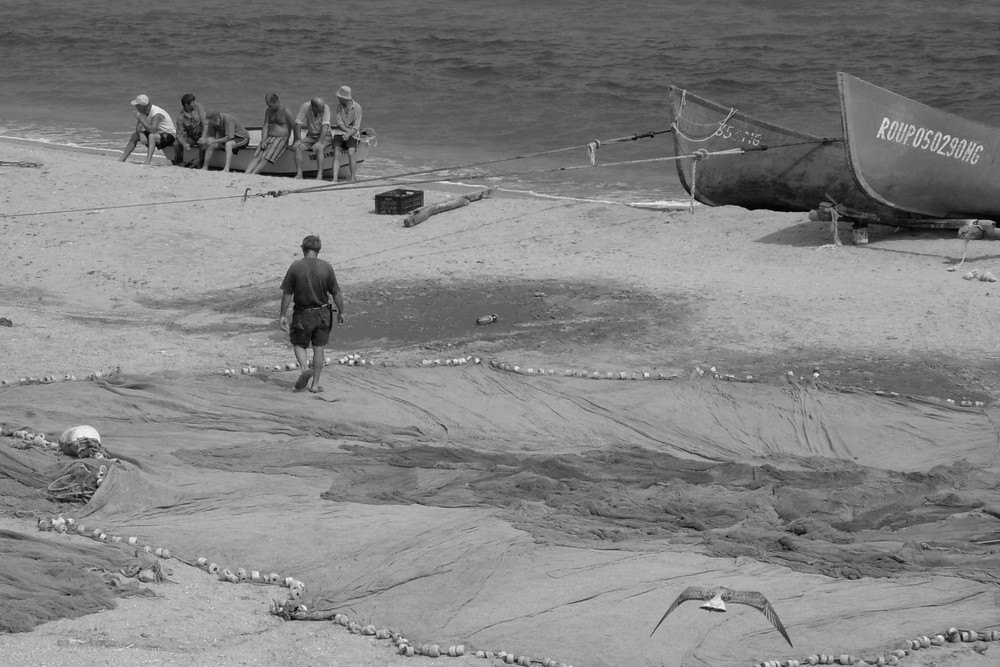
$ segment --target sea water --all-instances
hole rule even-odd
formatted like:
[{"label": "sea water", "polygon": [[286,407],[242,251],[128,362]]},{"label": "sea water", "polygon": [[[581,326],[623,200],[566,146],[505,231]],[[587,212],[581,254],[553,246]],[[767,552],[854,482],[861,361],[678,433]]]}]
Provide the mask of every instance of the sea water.
[{"label": "sea water", "polygon": [[[894,91],[969,118],[1000,126],[1000,58],[995,41],[1000,28],[1000,6],[988,0],[838,0],[822,4],[809,0],[544,0],[340,0],[336,2],[233,0],[133,3],[117,0],[0,2],[0,135],[120,150],[134,125],[129,101],[142,92],[171,113],[178,113],[180,95],[192,91],[207,108],[236,113],[247,125],[260,125],[266,93],[275,92],[293,109],[317,94],[333,104],[338,86],[350,85],[379,141],[361,175],[393,175],[453,167],[434,176],[556,195],[620,201],[646,201],[681,197],[669,133],[615,144],[607,140],[670,129],[667,85],[678,85],[771,122],[826,136],[841,133],[836,71],[845,71]],[[586,147],[592,140],[604,141],[591,168]]]}]

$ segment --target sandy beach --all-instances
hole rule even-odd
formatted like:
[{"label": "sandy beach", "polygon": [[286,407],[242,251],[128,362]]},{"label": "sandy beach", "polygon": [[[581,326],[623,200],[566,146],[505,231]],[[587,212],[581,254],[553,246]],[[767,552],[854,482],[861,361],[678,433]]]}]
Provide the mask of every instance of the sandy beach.
[{"label": "sandy beach", "polygon": [[[451,359],[475,355],[485,368],[545,369],[550,376],[663,377],[665,386],[714,375],[764,387],[784,387],[789,374],[835,395],[916,397],[944,411],[968,402],[987,418],[1000,389],[1000,360],[991,342],[1000,309],[1000,284],[961,278],[971,268],[1000,275],[1000,254],[992,241],[972,242],[964,266],[953,272],[964,250],[954,231],[871,228],[867,246],[853,246],[849,225],[840,228],[841,247],[833,245],[828,223],[809,222],[806,215],[726,208],[660,211],[589,201],[496,195],[406,229],[400,216],[375,214],[374,195],[400,186],[381,183],[308,190],[314,182],[117,163],[115,153],[66,151],[27,142],[3,141],[0,146],[1,313],[13,326],[0,328],[0,400],[6,424],[34,422],[47,432],[60,431],[55,412],[23,407],[57,394],[63,404],[96,373],[168,380],[171,387],[221,381],[247,367],[272,368],[294,360],[285,335],[277,327],[279,284],[304,235],[318,233],[345,294],[347,324],[335,330],[328,353],[334,362],[324,377],[327,400],[348,401],[362,391],[337,359],[354,353],[392,371],[385,393]],[[174,560],[173,584],[158,584],[158,598],[121,600],[115,610],[45,624],[30,633],[0,637],[0,647],[20,664],[391,664],[502,664],[498,658],[404,658],[391,643],[353,634],[331,622],[289,623],[269,614],[274,589],[226,584]],[[911,653],[899,664],[959,667],[994,664],[1000,644],[949,644]],[[937,616],[887,620],[883,646],[869,639],[843,652],[876,654],[914,636],[946,629]],[[108,410],[108,444],[141,459],[142,448],[121,437],[139,417],[113,418]],[[565,652],[551,657],[574,665],[609,664],[606,657],[580,660],[580,637],[566,628]],[[426,203],[443,202],[470,188],[420,184]],[[463,410],[486,415],[489,402],[469,404],[440,390],[456,406],[448,418],[464,426]],[[34,533],[35,517],[8,512],[0,527]],[[692,648],[683,657],[639,664],[713,664]],[[614,393],[642,384],[609,381],[587,385],[586,391]],[[277,374],[267,389],[288,402],[290,373]],[[634,620],[644,638],[663,610]],[[982,629],[1000,628],[994,600],[991,613],[980,617]],[[821,651],[797,640],[788,658]],[[300,421],[309,421],[313,397],[301,396]],[[908,598],[885,592],[886,606],[908,607]],[[729,651],[718,664],[754,664]],[[477,316],[498,313],[495,325],[475,326]],[[336,436],[351,445],[365,439],[353,432]],[[997,463],[977,460],[977,471],[987,475]],[[678,553],[688,555],[693,543],[674,542]],[[327,489],[329,480],[309,477],[316,489]],[[750,558],[738,562],[753,582]],[[922,459],[904,470],[930,470]],[[559,429],[524,418],[531,428]],[[376,423],[375,398],[367,422]],[[754,630],[768,629],[758,614]],[[437,638],[458,645],[465,637]],[[980,586],[995,596],[994,583]]]}]

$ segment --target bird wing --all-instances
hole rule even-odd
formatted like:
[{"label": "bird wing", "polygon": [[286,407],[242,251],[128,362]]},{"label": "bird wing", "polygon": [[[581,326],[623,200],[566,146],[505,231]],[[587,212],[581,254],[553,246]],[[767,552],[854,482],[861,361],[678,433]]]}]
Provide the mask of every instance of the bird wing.
[{"label": "bird wing", "polygon": [[733,591],[730,595],[724,596],[724,600],[734,603],[750,606],[759,610],[772,624],[781,634],[790,645],[793,646],[788,634],[774,609],[769,602],[761,593],[752,591]]},{"label": "bird wing", "polygon": [[665,612],[651,633],[650,637],[655,633],[658,628],[670,613],[676,609],[682,603],[691,600],[703,600],[708,599],[707,589],[696,587],[689,587],[680,594]]}]

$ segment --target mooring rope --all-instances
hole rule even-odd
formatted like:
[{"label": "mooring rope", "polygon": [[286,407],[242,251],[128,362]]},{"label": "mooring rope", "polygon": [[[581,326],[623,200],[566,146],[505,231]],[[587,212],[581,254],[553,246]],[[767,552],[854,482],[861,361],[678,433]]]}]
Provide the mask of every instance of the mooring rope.
[{"label": "mooring rope", "polygon": [[[267,197],[276,197],[292,194],[317,192],[334,189],[339,190],[353,189],[370,186],[365,184],[380,182],[394,183],[400,179],[458,169],[464,169],[511,161],[533,158],[562,152],[585,149],[591,152],[601,145],[634,141],[672,132],[672,127],[665,130],[656,130],[641,132],[603,140],[596,140],[583,144],[473,163],[407,172],[386,176],[373,177],[357,181],[349,185],[328,184],[292,189],[279,189],[251,194],[249,186],[242,195],[234,195],[194,199],[142,203],[138,204],[110,205],[83,208],[54,210],[19,213],[0,213],[0,218],[11,218],[58,214],[90,212],[124,208],[131,208],[216,201],[231,199],[240,199],[243,204],[248,198]],[[420,181],[406,181],[411,184],[439,182],[441,178]]]},{"label": "mooring rope", "polygon": [[[347,190],[369,188],[375,183],[384,183],[398,185],[410,185],[440,182],[445,177],[438,177],[421,180],[403,180],[416,176],[440,173],[512,161],[583,148],[594,152],[600,145],[654,137],[675,130],[669,129],[629,135],[606,140],[597,140],[581,145],[485,161],[407,172],[386,176],[375,176],[348,184],[326,184],[293,189],[281,189],[252,193],[248,186],[242,194],[179,200],[52,210],[20,213],[0,213],[0,218],[12,218],[59,214],[76,213],[177,204],[185,204],[239,199],[243,204],[250,198],[277,197],[293,194],[303,194],[335,190]],[[813,143],[828,143],[843,140],[835,138],[819,138],[784,144],[734,148],[715,151],[700,150],[690,154],[612,162],[600,164],[590,161],[586,164],[531,170],[485,173],[452,173],[446,178],[472,180],[542,174],[596,168],[604,168],[688,159],[697,160],[719,155],[735,155]]]},{"label": "mooring rope", "polygon": [[0,160],[0,166],[9,166],[27,168],[38,168],[42,166],[42,163],[33,162],[29,161],[6,161]]},{"label": "mooring rope", "polygon": [[[754,148],[735,148],[712,152],[704,150],[689,154],[613,162],[594,165],[578,165],[519,171],[480,173],[456,173],[449,175],[448,179],[474,180],[573,171],[585,169],[614,167],[686,159],[696,159],[719,155],[736,155],[753,151],[766,150],[767,146]],[[333,189],[338,190],[347,190],[368,188],[373,181],[385,182],[392,185],[413,185],[440,182],[441,178],[417,180],[396,181],[401,176],[387,176],[385,177],[375,177],[351,184],[319,186],[312,188],[266,192],[249,195],[249,197],[280,196],[315,192]],[[432,173],[446,169],[437,169],[419,173]],[[458,169],[463,167],[449,167],[448,169]]]},{"label": "mooring rope", "polygon": [[[626,142],[646,138],[653,138],[658,135],[673,132],[672,128],[632,134],[605,140],[593,140],[585,144],[490,160],[401,173],[392,175],[366,178],[347,185],[329,183],[325,184],[300,188],[271,191],[247,196],[283,196],[289,194],[311,193],[332,190],[358,189],[374,182],[388,182],[393,183],[401,179],[447,171],[477,167],[532,158],[564,152],[587,149],[591,166],[595,166],[595,152],[601,145]],[[406,182],[411,184],[430,183],[442,180],[439,178]],[[535,172],[520,172],[526,174]]]}]

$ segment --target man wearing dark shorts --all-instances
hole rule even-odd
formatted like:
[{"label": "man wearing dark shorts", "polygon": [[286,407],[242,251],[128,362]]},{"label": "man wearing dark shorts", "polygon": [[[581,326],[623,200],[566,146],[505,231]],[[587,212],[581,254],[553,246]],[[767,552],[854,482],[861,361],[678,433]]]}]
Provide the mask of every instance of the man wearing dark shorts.
[{"label": "man wearing dark shorts", "polygon": [[362,109],[360,104],[353,100],[351,88],[345,85],[340,87],[337,93],[338,107],[331,125],[335,153],[333,165],[333,184],[338,183],[342,155],[346,153],[348,157],[350,174],[349,179],[352,183],[356,181],[357,164],[355,154],[361,134]]},{"label": "man wearing dark shorts", "polygon": [[[144,165],[150,165],[155,149],[161,150],[174,144],[176,131],[175,126],[169,114],[161,108],[152,104],[147,95],[141,94],[131,101],[136,122],[136,126],[120,159],[121,163],[126,161],[139,142],[147,146],[147,155]],[[173,161],[177,163],[176,157]]]},{"label": "man wearing dark shorts", "polygon": [[[301,373],[295,384],[296,391],[301,391],[309,384],[309,391],[316,393],[321,392],[320,376],[325,362],[324,351],[332,328],[333,312],[329,301],[330,297],[336,307],[336,317],[338,325],[344,323],[344,308],[341,292],[332,266],[327,262],[318,258],[321,242],[318,236],[311,235],[304,238],[301,245],[304,258],[294,261],[287,271],[281,286],[282,293],[279,320],[280,329],[288,332]],[[307,351],[310,345],[313,349],[312,370],[307,369]],[[294,303],[293,314],[290,328],[287,316],[289,303]]]},{"label": "man wearing dark shorts", "polygon": [[205,149],[202,170],[208,170],[210,161],[213,154],[220,146],[225,150],[226,158],[223,172],[229,172],[233,157],[241,149],[249,145],[250,139],[249,134],[238,118],[233,114],[211,111],[206,114],[207,131],[199,142]]}]

